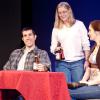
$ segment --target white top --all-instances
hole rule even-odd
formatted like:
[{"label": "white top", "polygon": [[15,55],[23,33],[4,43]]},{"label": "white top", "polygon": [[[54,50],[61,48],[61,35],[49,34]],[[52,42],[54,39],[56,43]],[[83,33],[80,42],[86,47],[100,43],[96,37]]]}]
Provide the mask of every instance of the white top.
[{"label": "white top", "polygon": [[24,70],[24,66],[27,54],[29,53],[27,52],[29,51],[25,50],[23,55],[20,60],[18,64],[17,70]]},{"label": "white top", "polygon": [[51,45],[50,49],[53,54],[54,52],[54,51],[57,46],[57,41],[59,41],[60,42],[64,52],[65,59],[67,62],[71,62],[79,60],[83,58],[84,58],[84,52],[82,51],[86,50],[90,50],[90,44],[89,39],[87,33],[87,31],[83,23],[84,22],[82,22],[78,20],[76,20],[75,24],[71,27],[62,26],[64,27],[60,29],[54,28],[53,28],[51,41]]},{"label": "white top", "polygon": [[95,55],[92,53],[89,58],[89,62],[93,64],[96,64],[96,53]]},{"label": "white top", "polygon": [[89,62],[92,64],[97,64],[96,59],[97,54],[99,49],[100,48],[96,46],[94,50],[91,54],[89,58]]}]

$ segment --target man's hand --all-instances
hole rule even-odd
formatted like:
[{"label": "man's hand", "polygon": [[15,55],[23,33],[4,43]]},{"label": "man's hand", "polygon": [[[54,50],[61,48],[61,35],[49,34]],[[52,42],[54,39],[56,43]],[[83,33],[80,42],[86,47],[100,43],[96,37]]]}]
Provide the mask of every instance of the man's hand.
[{"label": "man's hand", "polygon": [[37,70],[40,72],[46,72],[47,70],[46,66],[43,64],[39,63],[37,66]]}]

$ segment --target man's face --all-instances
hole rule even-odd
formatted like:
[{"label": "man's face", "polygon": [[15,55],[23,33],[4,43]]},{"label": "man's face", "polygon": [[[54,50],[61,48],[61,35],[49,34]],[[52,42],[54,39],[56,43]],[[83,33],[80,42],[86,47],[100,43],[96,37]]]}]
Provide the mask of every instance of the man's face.
[{"label": "man's face", "polygon": [[29,48],[35,45],[36,35],[35,36],[32,32],[32,30],[25,30],[27,31],[23,31],[22,34],[23,35],[22,39],[26,47],[30,47]]}]

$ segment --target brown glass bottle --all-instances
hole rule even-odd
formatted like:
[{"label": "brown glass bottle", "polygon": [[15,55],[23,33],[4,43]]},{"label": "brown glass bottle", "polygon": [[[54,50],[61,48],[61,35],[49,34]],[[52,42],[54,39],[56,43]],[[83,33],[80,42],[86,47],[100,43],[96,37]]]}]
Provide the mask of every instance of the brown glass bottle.
[{"label": "brown glass bottle", "polygon": [[32,70],[37,72],[38,71],[37,67],[40,62],[38,53],[37,55],[36,53],[35,55],[33,68],[34,69]]},{"label": "brown glass bottle", "polygon": [[56,51],[55,50],[56,60],[64,60],[65,59],[64,56],[63,50],[61,46],[61,43],[59,41],[57,44],[57,47],[61,48],[60,49]]}]

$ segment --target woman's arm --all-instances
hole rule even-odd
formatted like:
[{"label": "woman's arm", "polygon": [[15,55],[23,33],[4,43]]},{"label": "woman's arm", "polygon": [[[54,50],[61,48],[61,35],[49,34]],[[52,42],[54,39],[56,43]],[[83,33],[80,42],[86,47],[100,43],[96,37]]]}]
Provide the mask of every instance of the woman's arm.
[{"label": "woman's arm", "polygon": [[84,75],[81,81],[80,82],[80,83],[84,83],[85,82],[89,79],[91,70],[89,67],[87,67]]},{"label": "woman's arm", "polygon": [[50,49],[51,53],[55,54],[54,53],[57,46],[58,41],[57,34],[58,34],[58,30],[54,28],[52,32],[51,43]]},{"label": "woman's arm", "polygon": [[84,67],[85,71],[86,69],[89,65],[89,61],[88,61],[90,54],[90,50],[85,50],[84,52],[85,56],[85,60]]},{"label": "woman's arm", "polygon": [[100,83],[100,72],[99,75],[94,79],[96,80],[92,80],[87,83],[89,85],[99,85]]}]

